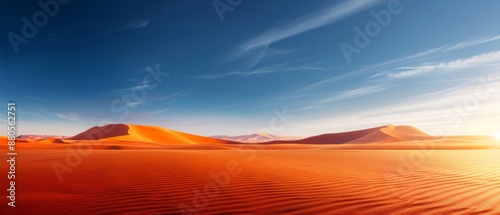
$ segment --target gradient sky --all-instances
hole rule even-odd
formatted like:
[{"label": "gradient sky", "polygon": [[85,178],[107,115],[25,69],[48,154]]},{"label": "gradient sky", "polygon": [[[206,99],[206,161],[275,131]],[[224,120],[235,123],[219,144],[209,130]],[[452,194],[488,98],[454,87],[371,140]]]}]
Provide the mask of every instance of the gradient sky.
[{"label": "gradient sky", "polygon": [[[498,77],[500,65],[500,2],[495,0],[468,1],[464,0],[418,1],[402,0],[388,23],[347,60],[340,47],[342,43],[354,45],[356,26],[365,31],[365,26],[375,20],[371,13],[389,9],[388,1],[365,0],[339,1],[255,1],[243,0],[241,4],[233,6],[223,0],[218,5],[233,10],[224,12],[222,21],[212,1],[85,1],[73,0],[60,8],[28,43],[19,45],[17,54],[8,38],[9,31],[22,36],[23,17],[32,18],[41,8],[36,1],[2,1],[0,8],[1,20],[0,61],[1,83],[0,102],[16,101],[18,108],[18,129],[21,134],[50,134],[73,135],[92,126],[110,122],[158,125],[181,131],[203,135],[230,134],[247,134],[264,131],[281,135],[304,136],[372,127],[386,124],[413,125],[429,133],[462,134],[500,134],[500,81]],[[160,83],[150,76],[151,71],[167,73]],[[5,114],[0,114],[0,123],[6,123]],[[154,86],[154,90],[144,90],[144,86]],[[121,97],[128,97],[131,101],[123,102]]]}]

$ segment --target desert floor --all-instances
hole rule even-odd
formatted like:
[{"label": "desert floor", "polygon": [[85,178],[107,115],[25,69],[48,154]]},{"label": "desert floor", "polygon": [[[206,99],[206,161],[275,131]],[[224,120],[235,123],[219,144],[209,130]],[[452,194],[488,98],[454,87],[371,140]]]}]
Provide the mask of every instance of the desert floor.
[{"label": "desert floor", "polygon": [[[6,208],[7,198],[1,198],[1,214],[176,214],[180,213],[219,214],[229,213],[294,214],[500,214],[500,150],[491,149],[463,150],[391,150],[270,149],[257,150],[249,148],[220,150],[179,149],[175,150],[105,150],[79,151],[84,155],[74,156],[79,152],[66,149],[50,150],[22,150],[17,157],[17,191],[16,208]],[[72,170],[63,174],[60,182],[53,168],[54,161]],[[9,164],[2,161],[0,170],[7,170]],[[1,177],[2,187],[6,184],[6,177]]]}]

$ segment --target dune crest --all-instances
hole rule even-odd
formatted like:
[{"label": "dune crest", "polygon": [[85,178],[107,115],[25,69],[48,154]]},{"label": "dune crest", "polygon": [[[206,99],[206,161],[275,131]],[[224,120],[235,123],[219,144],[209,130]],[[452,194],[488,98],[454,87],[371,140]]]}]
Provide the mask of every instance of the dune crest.
[{"label": "dune crest", "polygon": [[127,124],[112,124],[100,127],[93,127],[68,139],[73,140],[94,140],[113,141],[136,142],[142,142],[160,144],[188,144],[193,145],[202,144],[229,143],[229,141],[195,135],[172,130],[157,126],[150,126]]},{"label": "dune crest", "polygon": [[74,140],[98,140],[106,138],[121,136],[129,135],[128,130],[129,130],[129,126],[125,124],[108,124],[110,125],[100,126],[95,126],[81,133],[67,139]]},{"label": "dune crest", "polygon": [[42,139],[37,141],[37,142],[48,143],[65,143],[62,139],[51,137],[52,138]]}]

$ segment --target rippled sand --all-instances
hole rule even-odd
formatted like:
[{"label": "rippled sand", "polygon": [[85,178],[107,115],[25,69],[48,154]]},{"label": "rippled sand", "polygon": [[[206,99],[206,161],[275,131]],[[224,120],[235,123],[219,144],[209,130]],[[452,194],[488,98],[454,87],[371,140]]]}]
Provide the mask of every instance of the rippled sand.
[{"label": "rippled sand", "polygon": [[[236,213],[249,213],[270,214],[274,213],[301,214],[500,214],[500,150],[284,150],[246,150],[93,150],[89,155],[83,156],[80,164],[70,168],[73,172],[64,174],[60,183],[51,165],[56,161],[64,165],[68,150],[38,150],[23,151],[18,157],[18,178],[17,207],[13,209],[1,207],[2,213],[21,214],[172,214],[181,212],[207,214]],[[7,169],[7,163],[2,161],[2,169]],[[2,204],[6,204],[8,199],[2,198]]]}]

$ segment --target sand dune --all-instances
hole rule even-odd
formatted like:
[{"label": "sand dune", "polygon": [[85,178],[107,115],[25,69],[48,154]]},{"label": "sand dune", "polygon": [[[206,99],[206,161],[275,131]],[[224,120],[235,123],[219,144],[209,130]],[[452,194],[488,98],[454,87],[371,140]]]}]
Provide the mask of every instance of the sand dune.
[{"label": "sand dune", "polygon": [[[325,134],[314,136],[308,138],[292,141],[294,140],[282,141],[274,141],[266,142],[266,144],[339,144],[352,145],[345,147],[350,147],[355,144],[393,144],[389,147],[381,146],[381,149],[395,148],[399,145],[401,145],[403,149],[408,149],[407,145],[417,141],[422,142],[442,143],[459,144],[471,144],[472,148],[477,144],[481,145],[482,149],[484,144],[490,146],[492,142],[495,142],[495,138],[488,136],[443,136],[439,137],[435,136],[431,136],[424,132],[412,126],[398,126],[388,125],[386,126],[348,132]],[[366,146],[371,149],[378,146]],[[354,148],[361,148],[358,146],[354,146]]]},{"label": "sand dune", "polygon": [[269,143],[291,143],[314,144],[340,144],[350,142],[363,137],[367,135],[371,134],[375,132],[379,132],[383,127],[378,127],[376,128],[367,129],[356,131],[338,133],[324,134],[311,137],[299,140],[293,141],[274,141]]},{"label": "sand dune", "polygon": [[141,142],[157,144],[190,144],[194,145],[201,144],[230,143],[229,141],[206,137],[185,133],[164,128],[157,126],[131,125],[121,124],[112,124],[100,127],[93,127],[75,136],[67,139],[74,140],[90,140],[113,141],[136,142]]},{"label": "sand dune", "polygon": [[45,139],[37,140],[37,142],[48,143],[66,143],[61,139],[53,137]]},{"label": "sand dune", "polygon": [[[51,145],[55,149],[62,143],[78,145],[90,145],[95,149],[216,149],[230,149],[239,148],[241,144],[255,143],[254,139],[278,138],[267,134],[244,135],[253,141],[232,141],[216,138],[200,136],[172,130],[156,126],[117,124],[112,124],[100,127],[93,127],[75,136],[65,139],[53,137],[37,141],[30,139],[18,139],[21,149],[50,149]],[[292,150],[313,149],[373,149],[381,150],[396,149],[419,149],[423,147],[437,149],[475,149],[492,148],[496,146],[496,141],[493,137],[483,136],[453,136],[437,137],[431,136],[420,130],[411,126],[398,126],[388,125],[379,127],[355,131],[319,135],[297,140],[285,140],[262,142],[256,141],[261,149],[288,149]]]},{"label": "sand dune", "polygon": [[129,126],[125,124],[111,124],[103,126],[99,127],[100,126],[95,126],[81,133],[67,139],[74,140],[98,140],[106,138],[121,136],[129,135]]},{"label": "sand dune", "polygon": [[398,126],[389,125],[385,126],[361,130],[348,132],[336,133],[324,134],[303,139],[299,140],[291,141],[274,141],[268,142],[269,144],[280,143],[314,144],[335,144],[358,143],[383,143],[400,142],[414,140],[424,140],[433,139],[429,135],[413,127],[409,126]]}]

